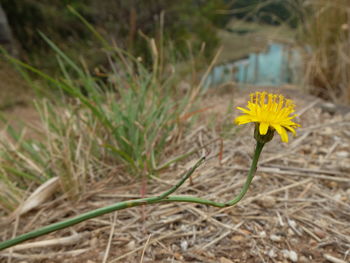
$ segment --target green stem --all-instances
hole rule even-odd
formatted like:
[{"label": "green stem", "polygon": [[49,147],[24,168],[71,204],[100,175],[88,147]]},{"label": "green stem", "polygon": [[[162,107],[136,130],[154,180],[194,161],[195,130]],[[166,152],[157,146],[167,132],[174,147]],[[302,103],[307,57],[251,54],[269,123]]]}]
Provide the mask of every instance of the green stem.
[{"label": "green stem", "polygon": [[25,241],[31,239],[68,227],[79,223],[89,219],[93,218],[115,211],[137,206],[157,203],[166,200],[162,200],[172,193],[184,183],[193,173],[204,161],[206,157],[202,157],[190,170],[185,173],[180,181],[174,186],[159,196],[132,200],[121,202],[108,206],[84,213],[80,215],[62,222],[55,223],[33,231],[24,234],[16,237],[10,240],[5,241],[0,243],[0,250],[10,247]]},{"label": "green stem", "polygon": [[168,196],[179,188],[193,173],[204,161],[206,157],[202,157],[190,170],[186,172],[178,183],[165,192],[158,196],[120,202],[112,205],[87,212],[73,218],[60,222],[35,230],[0,243],[0,250],[10,247],[30,239],[34,238],[71,226],[92,218],[93,218],[115,211],[142,205],[146,205],[164,202],[186,202],[202,204],[221,208],[235,205],[242,199],[248,190],[254,176],[259,158],[264,145],[264,143],[257,142],[256,148],[250,169],[246,180],[240,193],[232,200],[224,203],[216,202],[209,200],[187,196]]},{"label": "green stem", "polygon": [[186,196],[174,196],[168,197],[160,201],[175,202],[188,202],[208,205],[221,208],[235,205],[236,204],[245,196],[254,177],[256,171],[259,158],[265,143],[257,142],[256,147],[251,166],[249,171],[245,182],[240,192],[235,198],[230,201],[224,203],[216,202],[210,200],[206,200],[201,198],[190,197]]},{"label": "green stem", "polygon": [[243,186],[240,193],[237,196],[237,197],[230,201],[225,204],[228,206],[232,206],[238,203],[244,196],[248,190],[251,183],[254,177],[255,173],[257,169],[257,166],[260,155],[265,144],[258,141],[257,142],[256,147],[253,158],[251,166],[247,176],[247,178],[244,185]]}]

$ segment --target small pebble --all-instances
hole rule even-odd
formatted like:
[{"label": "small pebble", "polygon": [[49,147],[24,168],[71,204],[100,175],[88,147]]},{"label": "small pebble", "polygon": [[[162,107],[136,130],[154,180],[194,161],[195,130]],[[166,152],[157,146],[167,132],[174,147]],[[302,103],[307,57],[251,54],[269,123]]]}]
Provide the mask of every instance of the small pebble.
[{"label": "small pebble", "polygon": [[246,238],[244,236],[240,235],[235,235],[233,236],[232,236],[231,240],[235,242],[241,242],[245,240]]},{"label": "small pebble", "polygon": [[334,130],[330,127],[326,127],[323,131],[323,134],[326,135],[330,135],[334,134]]},{"label": "small pebble", "polygon": [[265,231],[261,231],[259,234],[259,237],[264,238],[267,236]]},{"label": "small pebble", "polygon": [[346,151],[338,151],[340,152],[336,152],[337,157],[344,158],[346,158],[350,156],[350,153]]},{"label": "small pebble", "polygon": [[301,256],[299,260],[299,263],[310,263],[310,260],[305,257],[306,256]]},{"label": "small pebble", "polygon": [[272,234],[271,236],[270,234],[270,239],[275,242],[279,242],[282,241],[282,236],[278,235],[276,235]]},{"label": "small pebble", "polygon": [[283,257],[290,260],[290,261],[294,262],[298,262],[298,256],[296,252],[292,250],[283,250],[282,253],[283,253]]},{"label": "small pebble", "polygon": [[136,247],[135,241],[133,240],[131,240],[126,246],[128,250],[134,250]]},{"label": "small pebble", "polygon": [[326,233],[322,230],[318,228],[315,228],[314,232],[318,237],[322,239],[326,237]]},{"label": "small pebble", "polygon": [[295,234],[295,233],[292,229],[288,228],[288,236],[294,236]]},{"label": "small pebble", "polygon": [[274,206],[276,203],[276,199],[274,197],[270,196],[265,196],[263,197],[258,201],[259,205],[260,205],[265,208],[270,208],[274,207]]},{"label": "small pebble", "polygon": [[300,240],[296,238],[290,238],[289,240],[291,244],[296,245],[300,243]]},{"label": "small pebble", "polygon": [[296,228],[297,226],[297,224],[295,220],[290,220],[292,219],[288,220],[289,225],[293,228]]},{"label": "small pebble", "polygon": [[182,251],[186,251],[188,248],[188,244],[187,240],[182,240],[180,245],[182,250]]},{"label": "small pebble", "polygon": [[221,257],[220,259],[220,263],[232,263],[234,262],[230,260],[225,257]]},{"label": "small pebble", "polygon": [[342,197],[343,196],[339,193],[338,193],[334,195],[333,198],[338,201],[341,201]]},{"label": "small pebble", "polygon": [[275,258],[277,256],[275,250],[274,249],[270,249],[268,253],[268,256],[271,258]]},{"label": "small pebble", "polygon": [[289,259],[293,262],[297,262],[298,260],[298,254],[294,251],[290,251],[289,255]]},{"label": "small pebble", "polygon": [[313,239],[312,238],[309,242],[309,246],[312,248],[313,247],[315,247],[319,244]]}]

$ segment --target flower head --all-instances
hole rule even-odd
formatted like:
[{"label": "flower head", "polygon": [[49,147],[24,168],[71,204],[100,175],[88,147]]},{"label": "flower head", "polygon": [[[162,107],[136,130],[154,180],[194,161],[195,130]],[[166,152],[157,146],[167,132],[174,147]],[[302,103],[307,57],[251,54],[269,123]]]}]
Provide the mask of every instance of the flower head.
[{"label": "flower head", "polygon": [[247,105],[247,109],[240,107],[236,107],[245,114],[236,118],[235,121],[238,125],[244,124],[252,122],[256,123],[256,128],[255,137],[263,138],[264,136],[269,139],[264,142],[266,142],[272,139],[271,133],[277,132],[280,136],[283,142],[288,142],[288,136],[287,131],[296,134],[295,129],[296,128],[301,126],[291,120],[297,116],[295,115],[290,115],[295,112],[293,100],[285,99],[283,95],[272,94],[265,92],[257,92],[250,94],[250,100]]}]

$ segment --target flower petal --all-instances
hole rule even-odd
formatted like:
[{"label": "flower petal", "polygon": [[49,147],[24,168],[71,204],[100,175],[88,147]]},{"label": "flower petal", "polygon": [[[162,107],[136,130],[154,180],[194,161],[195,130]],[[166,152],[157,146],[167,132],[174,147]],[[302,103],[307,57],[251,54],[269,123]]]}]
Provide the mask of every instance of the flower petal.
[{"label": "flower petal", "polygon": [[260,122],[259,131],[259,132],[261,135],[265,135],[267,133],[269,126],[269,124],[264,122],[262,122],[261,124]]},{"label": "flower petal", "polygon": [[245,124],[251,122],[252,122],[252,120],[250,116],[246,115],[241,115],[243,116],[240,116],[235,119],[235,123],[239,125]]},{"label": "flower petal", "polygon": [[251,111],[241,107],[238,107],[236,108],[247,114],[250,114],[251,112]]},{"label": "flower petal", "polygon": [[287,132],[284,127],[283,127],[280,125],[272,125],[274,129],[275,128],[279,135],[280,135],[282,142],[288,142],[288,136]]},{"label": "flower petal", "polygon": [[293,127],[289,126],[285,126],[285,128],[289,130],[289,131],[293,133],[293,135],[296,135],[296,132]]}]

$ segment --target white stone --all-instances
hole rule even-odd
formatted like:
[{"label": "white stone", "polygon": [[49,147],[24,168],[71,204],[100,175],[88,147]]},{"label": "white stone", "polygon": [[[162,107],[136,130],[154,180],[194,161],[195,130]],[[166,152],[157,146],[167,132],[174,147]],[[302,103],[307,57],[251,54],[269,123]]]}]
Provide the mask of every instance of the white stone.
[{"label": "white stone", "polygon": [[349,152],[345,151],[338,151],[340,152],[336,152],[337,157],[346,158],[350,156]]},{"label": "white stone", "polygon": [[186,251],[188,248],[188,244],[187,240],[182,240],[180,245],[182,250],[182,251]]},{"label": "white stone", "polygon": [[277,256],[275,251],[273,250],[275,249],[270,249],[268,253],[268,256],[271,258],[275,258]]},{"label": "white stone", "polygon": [[295,251],[291,250],[282,250],[283,257],[290,260],[290,261],[294,262],[298,262],[298,255]]},{"label": "white stone", "polygon": [[264,238],[267,236],[265,231],[261,231],[259,234],[259,237]]},{"label": "white stone", "polygon": [[270,239],[275,242],[279,242],[282,241],[282,236],[278,235],[276,235],[272,234],[271,236],[270,234]]},{"label": "white stone", "polygon": [[298,260],[298,255],[295,251],[291,250],[293,251],[289,251],[289,259],[293,262],[297,262]]}]

